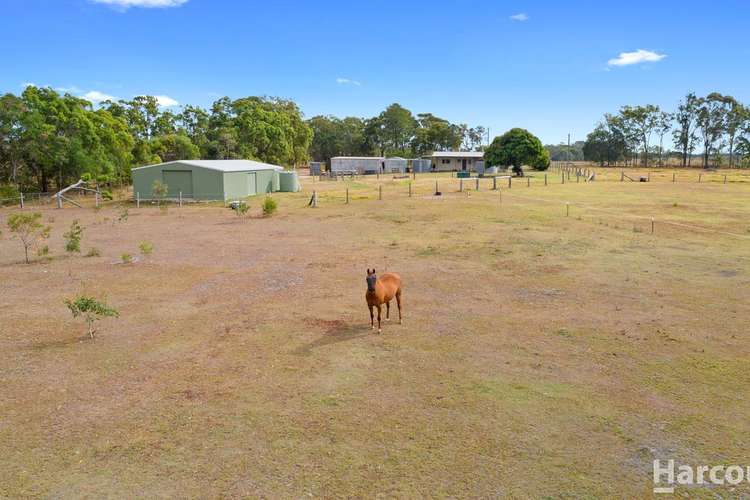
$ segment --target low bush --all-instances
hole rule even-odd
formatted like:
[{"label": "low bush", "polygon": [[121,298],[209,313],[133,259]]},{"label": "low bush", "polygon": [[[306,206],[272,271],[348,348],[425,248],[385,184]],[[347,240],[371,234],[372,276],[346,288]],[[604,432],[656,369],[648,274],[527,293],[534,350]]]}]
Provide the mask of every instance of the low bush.
[{"label": "low bush", "polygon": [[277,210],[278,206],[276,201],[272,197],[268,196],[264,199],[262,206],[263,216],[270,216],[274,214]]}]

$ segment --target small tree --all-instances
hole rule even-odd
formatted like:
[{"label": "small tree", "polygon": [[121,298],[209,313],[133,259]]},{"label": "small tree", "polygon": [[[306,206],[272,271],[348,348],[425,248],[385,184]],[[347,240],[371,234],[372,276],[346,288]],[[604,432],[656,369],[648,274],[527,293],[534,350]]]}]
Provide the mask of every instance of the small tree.
[{"label": "small tree", "polygon": [[155,180],[152,185],[152,195],[156,198],[158,207],[161,208],[164,201],[168,193],[168,185],[159,180]]},{"label": "small tree", "polygon": [[71,253],[75,252],[80,253],[81,250],[80,247],[83,229],[80,225],[78,220],[74,220],[71,225],[70,230],[63,235],[66,242],[65,248],[67,252]]},{"label": "small tree", "polygon": [[499,137],[495,138],[492,143],[485,151],[484,158],[489,166],[512,166],[514,174],[523,175],[522,165],[528,165],[537,170],[547,170],[550,162],[549,155],[538,138],[525,129],[514,128]]},{"label": "small tree", "polygon": [[88,332],[91,338],[94,338],[95,331],[93,327],[94,322],[105,317],[119,317],[119,312],[115,309],[110,307],[105,303],[97,301],[94,297],[80,295],[75,298],[64,301],[74,318],[81,316],[85,319],[88,327]]},{"label": "small tree", "polygon": [[25,260],[27,264],[30,263],[28,253],[29,248],[38,240],[48,238],[51,228],[48,226],[44,226],[41,222],[42,214],[37,212],[32,213],[14,213],[9,216],[7,222],[10,232],[16,235],[22,243],[25,251]]},{"label": "small tree", "polygon": [[276,211],[278,207],[277,203],[272,197],[268,196],[263,200],[262,209],[264,216],[269,216],[273,215]]}]

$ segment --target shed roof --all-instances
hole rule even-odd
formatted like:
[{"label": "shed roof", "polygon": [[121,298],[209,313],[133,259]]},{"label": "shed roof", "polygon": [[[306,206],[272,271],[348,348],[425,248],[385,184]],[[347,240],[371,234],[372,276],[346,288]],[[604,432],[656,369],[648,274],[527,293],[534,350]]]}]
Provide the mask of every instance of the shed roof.
[{"label": "shed roof", "polygon": [[283,167],[261,162],[249,160],[178,160],[175,161],[135,168],[133,170],[173,164],[184,164],[201,168],[226,172],[237,172],[259,170],[283,170]]},{"label": "shed roof", "polygon": [[445,158],[483,158],[484,154],[483,152],[463,151],[436,151],[438,152],[433,152],[432,157]]}]

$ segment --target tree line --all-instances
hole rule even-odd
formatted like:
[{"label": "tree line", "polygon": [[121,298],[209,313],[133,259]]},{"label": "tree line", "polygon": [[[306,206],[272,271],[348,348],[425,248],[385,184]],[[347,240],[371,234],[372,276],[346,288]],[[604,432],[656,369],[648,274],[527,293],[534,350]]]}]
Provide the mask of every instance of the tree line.
[{"label": "tree line", "polygon": [[429,113],[414,114],[399,104],[393,103],[377,116],[371,118],[322,116],[312,117],[308,122],[314,133],[310,151],[311,158],[316,161],[328,161],[331,157],[342,156],[398,156],[408,158],[418,157],[440,150],[479,150],[485,139],[487,131],[483,126],[470,127],[466,124],[455,124]]},{"label": "tree line", "polygon": [[156,97],[140,96],[131,100],[105,101],[95,108],[89,101],[67,94],[61,95],[53,89],[28,86],[20,96],[8,93],[0,97],[0,185],[10,185],[15,189],[48,191],[52,188],[59,189],[81,178],[90,178],[105,186],[129,182],[131,168],[139,166],[182,159],[253,159],[270,163],[290,166],[302,163],[308,159],[313,132],[296,104],[290,100],[262,97],[248,97],[232,100],[227,97],[216,100],[209,110],[194,106],[184,106],[179,113],[160,107]]},{"label": "tree line", "polygon": [[750,167],[750,109],[733,97],[714,92],[702,98],[693,93],[688,93],[673,112],[668,112],[655,105],[624,106],[615,114],[606,114],[587,138],[583,146],[583,159],[609,165],[622,163],[648,166],[652,164],[663,165],[666,158],[676,157],[683,167],[691,166],[696,152],[700,154],[700,163],[703,168],[724,166],[733,167]]}]

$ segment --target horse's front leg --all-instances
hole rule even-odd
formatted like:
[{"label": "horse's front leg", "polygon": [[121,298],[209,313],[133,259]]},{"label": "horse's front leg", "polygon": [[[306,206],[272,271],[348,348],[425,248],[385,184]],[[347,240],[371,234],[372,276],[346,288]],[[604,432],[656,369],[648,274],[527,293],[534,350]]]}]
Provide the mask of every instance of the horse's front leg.
[{"label": "horse's front leg", "polygon": [[374,329],[374,309],[373,305],[368,305],[371,319],[371,329]]},{"label": "horse's front leg", "polygon": [[378,333],[382,333],[381,319],[381,315],[382,305],[380,304],[377,305],[378,317],[377,315],[378,323]]},{"label": "horse's front leg", "polygon": [[386,302],[386,321],[389,321],[390,311],[390,301],[388,302]]}]

